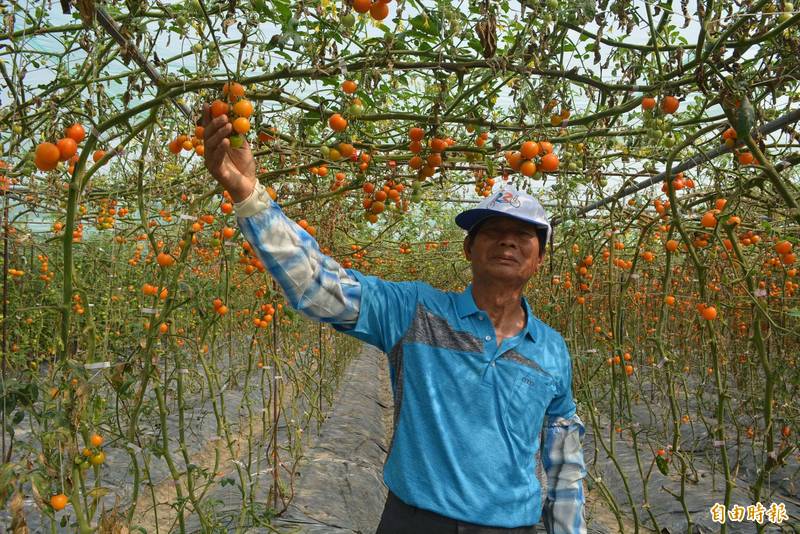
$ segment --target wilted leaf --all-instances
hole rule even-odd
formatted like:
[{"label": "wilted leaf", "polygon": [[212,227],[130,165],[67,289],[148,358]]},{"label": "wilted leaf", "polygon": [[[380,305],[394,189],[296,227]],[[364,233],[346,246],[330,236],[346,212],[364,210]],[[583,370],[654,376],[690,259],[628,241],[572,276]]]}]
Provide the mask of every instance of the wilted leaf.
[{"label": "wilted leaf", "polygon": [[110,493],[111,491],[110,489],[103,487],[96,487],[86,493],[93,498],[100,498]]}]

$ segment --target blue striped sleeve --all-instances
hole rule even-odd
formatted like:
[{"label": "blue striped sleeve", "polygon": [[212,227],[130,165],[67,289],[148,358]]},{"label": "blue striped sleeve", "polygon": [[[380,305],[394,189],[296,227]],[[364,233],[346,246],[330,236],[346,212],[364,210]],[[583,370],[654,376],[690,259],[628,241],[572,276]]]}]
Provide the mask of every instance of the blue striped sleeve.
[{"label": "blue striped sleeve", "polygon": [[281,288],[291,306],[311,318],[320,321],[345,325],[354,325],[358,319],[361,297],[361,284],[334,260],[322,253],[315,239],[284,214],[278,205],[269,198],[262,185],[258,184],[251,197],[235,205],[239,227],[261,261]]},{"label": "blue striped sleeve", "polygon": [[583,479],[586,474],[582,444],[585,428],[577,413],[568,418],[558,417],[549,417],[545,430],[545,440],[542,452],[542,457],[547,479],[548,490],[543,510],[543,520],[548,534],[585,534],[587,530],[584,515],[585,500],[583,490]]}]

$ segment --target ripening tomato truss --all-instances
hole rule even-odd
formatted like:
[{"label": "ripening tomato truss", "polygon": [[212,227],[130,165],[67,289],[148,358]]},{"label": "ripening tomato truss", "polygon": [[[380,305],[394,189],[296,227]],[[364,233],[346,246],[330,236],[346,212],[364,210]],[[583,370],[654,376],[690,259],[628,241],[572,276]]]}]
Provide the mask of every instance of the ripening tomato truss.
[{"label": "ripening tomato truss", "polygon": [[194,1],[173,4],[65,3],[44,9],[13,3],[0,7],[4,17],[0,122],[3,271],[0,505],[18,522],[33,513],[42,529],[65,525],[94,533],[102,511],[118,506],[114,521],[129,531],[170,524],[180,531],[193,513],[206,530],[220,522],[212,492],[230,483],[242,493],[239,525],[262,526],[290,505],[306,433],[327,417],[337,383],[360,346],[330,329],[310,322],[289,307],[256,252],[237,229],[235,201],[204,170],[207,134],[200,115],[228,116],[230,157],[253,152],[256,175],[290,218],[343,267],[396,280],[422,279],[444,290],[461,290],[471,281],[454,215],[511,183],[540,197],[555,225],[554,239],[527,292],[536,315],[563,333],[573,357],[574,397],[592,440],[587,460],[590,503],[612,511],[616,519],[599,527],[611,531],[641,526],[661,532],[664,514],[635,500],[662,486],[676,497],[671,513],[687,526],[706,518],[681,488],[695,484],[697,473],[712,473],[721,504],[785,502],[796,519],[800,511],[780,481],[796,479],[800,333],[800,174],[799,15],[790,2],[716,3],[709,14],[700,5],[613,4],[578,1],[526,3],[343,0],[229,3]]}]

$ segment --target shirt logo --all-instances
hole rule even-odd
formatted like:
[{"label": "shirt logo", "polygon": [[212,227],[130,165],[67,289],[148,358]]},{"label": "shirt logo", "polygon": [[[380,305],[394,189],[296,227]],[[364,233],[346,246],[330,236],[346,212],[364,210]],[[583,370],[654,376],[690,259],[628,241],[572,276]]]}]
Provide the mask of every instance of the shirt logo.
[{"label": "shirt logo", "polygon": [[535,382],[529,377],[527,376],[523,376],[522,378],[522,382],[530,386],[535,386]]},{"label": "shirt logo", "polygon": [[508,204],[513,207],[519,208],[521,204],[519,200],[519,196],[510,191],[501,191],[496,194],[494,199],[489,203],[488,207],[490,208],[497,204]]}]

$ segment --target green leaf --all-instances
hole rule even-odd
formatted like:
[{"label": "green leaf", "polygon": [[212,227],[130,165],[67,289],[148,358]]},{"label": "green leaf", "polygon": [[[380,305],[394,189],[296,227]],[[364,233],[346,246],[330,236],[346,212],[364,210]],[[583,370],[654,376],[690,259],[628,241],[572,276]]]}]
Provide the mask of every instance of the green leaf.
[{"label": "green leaf", "polygon": [[428,17],[423,14],[421,14],[409,19],[409,22],[412,27],[422,33],[435,37],[439,36],[440,30],[440,26],[436,17]]},{"label": "green leaf", "polygon": [[800,308],[796,308],[789,310],[787,313],[787,315],[791,317],[800,318]]},{"label": "green leaf", "polygon": [[270,17],[274,15],[264,0],[251,0],[251,5],[253,9],[256,13]]},{"label": "green leaf", "polygon": [[272,5],[278,13],[281,21],[283,25],[288,24],[292,16],[291,8],[290,3],[285,0],[273,0],[271,3]]},{"label": "green leaf", "polygon": [[468,43],[471,49],[480,53],[482,52],[482,45],[481,45],[479,40],[474,38],[468,38]]},{"label": "green leaf", "polygon": [[664,457],[660,455],[656,455],[656,463],[659,470],[663,475],[667,476],[668,474],[668,463]]}]

